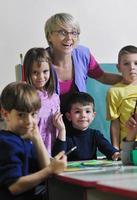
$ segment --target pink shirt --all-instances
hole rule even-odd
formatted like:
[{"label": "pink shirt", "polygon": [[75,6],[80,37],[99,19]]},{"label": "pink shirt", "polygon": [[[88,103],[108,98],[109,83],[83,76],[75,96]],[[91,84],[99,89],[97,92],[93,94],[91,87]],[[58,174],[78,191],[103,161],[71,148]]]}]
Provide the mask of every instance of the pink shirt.
[{"label": "pink shirt", "polygon": [[[96,61],[92,55],[90,58],[90,60],[88,72],[89,77],[98,78],[102,75],[102,72],[98,66]],[[68,80],[64,81],[59,81],[60,91],[61,96],[63,94],[65,94],[70,92],[74,85],[74,81],[72,80]]]},{"label": "pink shirt", "polygon": [[90,55],[90,61],[88,71],[88,76],[93,78],[96,79],[100,77],[104,72],[103,71],[100,67],[99,65],[93,56],[94,55]]},{"label": "pink shirt", "polygon": [[73,80],[67,80],[65,81],[59,81],[60,89],[60,93],[61,95],[69,92],[71,89],[73,85]]}]

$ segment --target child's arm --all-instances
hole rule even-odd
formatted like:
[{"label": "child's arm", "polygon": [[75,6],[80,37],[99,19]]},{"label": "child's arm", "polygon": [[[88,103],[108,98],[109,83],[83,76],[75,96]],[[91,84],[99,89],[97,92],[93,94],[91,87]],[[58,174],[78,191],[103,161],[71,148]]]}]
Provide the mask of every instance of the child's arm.
[{"label": "child's arm", "polygon": [[52,174],[58,174],[62,172],[63,172],[67,165],[66,156],[65,157],[64,152],[60,152],[54,159],[52,159],[51,163],[45,168],[37,172],[30,175],[24,176],[19,178],[16,182],[9,186],[9,189],[11,193],[15,195],[20,194],[29,190],[33,188],[41,183],[46,180],[46,178]]},{"label": "child's arm", "polygon": [[30,134],[25,135],[24,138],[29,139],[33,142],[33,144],[35,147],[37,155],[36,157],[37,157],[40,169],[41,169],[49,165],[50,161],[49,156],[44,144],[38,129],[38,127],[35,123],[33,129],[30,133]]},{"label": "child's arm", "polygon": [[128,135],[127,133],[126,141],[130,141],[128,142],[133,141],[134,141],[137,135],[137,114],[134,114],[134,118],[133,116],[130,117],[126,124],[130,124],[131,122],[131,125],[127,126],[126,126],[128,130]]},{"label": "child's arm", "polygon": [[60,112],[56,112],[53,117],[53,123],[55,127],[59,130],[58,137],[61,141],[66,141],[66,133],[65,124],[64,124],[62,116],[63,116]]},{"label": "child's arm", "polygon": [[100,131],[96,130],[95,137],[96,137],[96,141],[97,145],[96,143],[97,146],[99,151],[104,154],[107,158],[107,159],[111,159],[116,160],[121,157],[120,156],[120,155],[118,150],[112,146],[112,145],[104,136]]},{"label": "child's arm", "polygon": [[122,142],[122,145],[121,158],[124,165],[132,164],[131,157],[130,155],[132,150],[133,150],[135,142],[135,139],[137,135],[137,126],[135,122],[134,124],[134,121],[137,122],[137,116],[135,113],[135,118],[133,119],[132,115],[129,120],[128,120],[126,124],[129,124],[127,125],[128,133],[126,137]]},{"label": "child's arm", "polygon": [[110,126],[110,132],[111,142],[114,147],[119,150],[120,148],[120,124],[119,119],[114,119],[116,120],[112,120]]},{"label": "child's arm", "polygon": [[62,114],[58,112],[57,111],[53,117],[53,123],[56,128],[58,128],[59,131],[58,136],[59,137],[57,137],[52,150],[52,154],[53,156],[57,154],[59,152],[63,150],[64,151],[66,151],[67,147],[66,138],[66,132],[65,125],[62,118]]}]

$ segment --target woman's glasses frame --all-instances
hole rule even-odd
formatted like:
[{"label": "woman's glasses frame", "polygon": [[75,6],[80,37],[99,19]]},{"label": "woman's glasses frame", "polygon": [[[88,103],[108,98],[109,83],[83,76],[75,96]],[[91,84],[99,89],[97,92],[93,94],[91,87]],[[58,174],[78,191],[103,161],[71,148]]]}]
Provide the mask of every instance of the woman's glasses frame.
[{"label": "woman's glasses frame", "polygon": [[74,30],[74,31],[69,32],[63,29],[59,29],[61,30],[55,30],[51,32],[55,33],[54,32],[58,34],[59,37],[63,38],[64,37],[68,37],[66,36],[70,35],[74,38],[78,38],[78,37],[80,33]]}]

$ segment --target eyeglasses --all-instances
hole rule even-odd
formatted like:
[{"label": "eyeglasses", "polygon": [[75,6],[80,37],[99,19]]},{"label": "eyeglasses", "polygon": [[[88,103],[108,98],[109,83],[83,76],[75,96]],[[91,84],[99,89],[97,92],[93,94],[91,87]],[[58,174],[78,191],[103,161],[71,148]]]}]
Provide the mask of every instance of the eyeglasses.
[{"label": "eyeglasses", "polygon": [[64,37],[68,36],[70,34],[73,38],[77,38],[80,33],[76,31],[73,31],[69,32],[65,30],[61,29],[62,30],[56,30],[51,32],[55,32],[59,35],[58,36],[63,38]]}]

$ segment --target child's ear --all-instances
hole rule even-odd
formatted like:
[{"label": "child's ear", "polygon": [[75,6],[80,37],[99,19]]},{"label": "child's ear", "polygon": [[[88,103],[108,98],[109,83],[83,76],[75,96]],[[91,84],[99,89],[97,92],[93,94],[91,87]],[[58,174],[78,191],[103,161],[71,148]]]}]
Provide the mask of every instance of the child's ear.
[{"label": "child's ear", "polygon": [[119,72],[121,72],[119,64],[116,65],[116,66]]},{"label": "child's ear", "polygon": [[3,119],[6,120],[7,120],[8,116],[8,111],[4,110],[6,109],[1,108],[1,114]]},{"label": "child's ear", "polygon": [[71,121],[71,117],[69,112],[66,112],[65,115],[68,121]]},{"label": "child's ear", "polygon": [[93,121],[95,117],[96,116],[96,112],[93,112]]},{"label": "child's ear", "polygon": [[96,113],[97,112],[93,112],[93,115],[95,119]]}]

